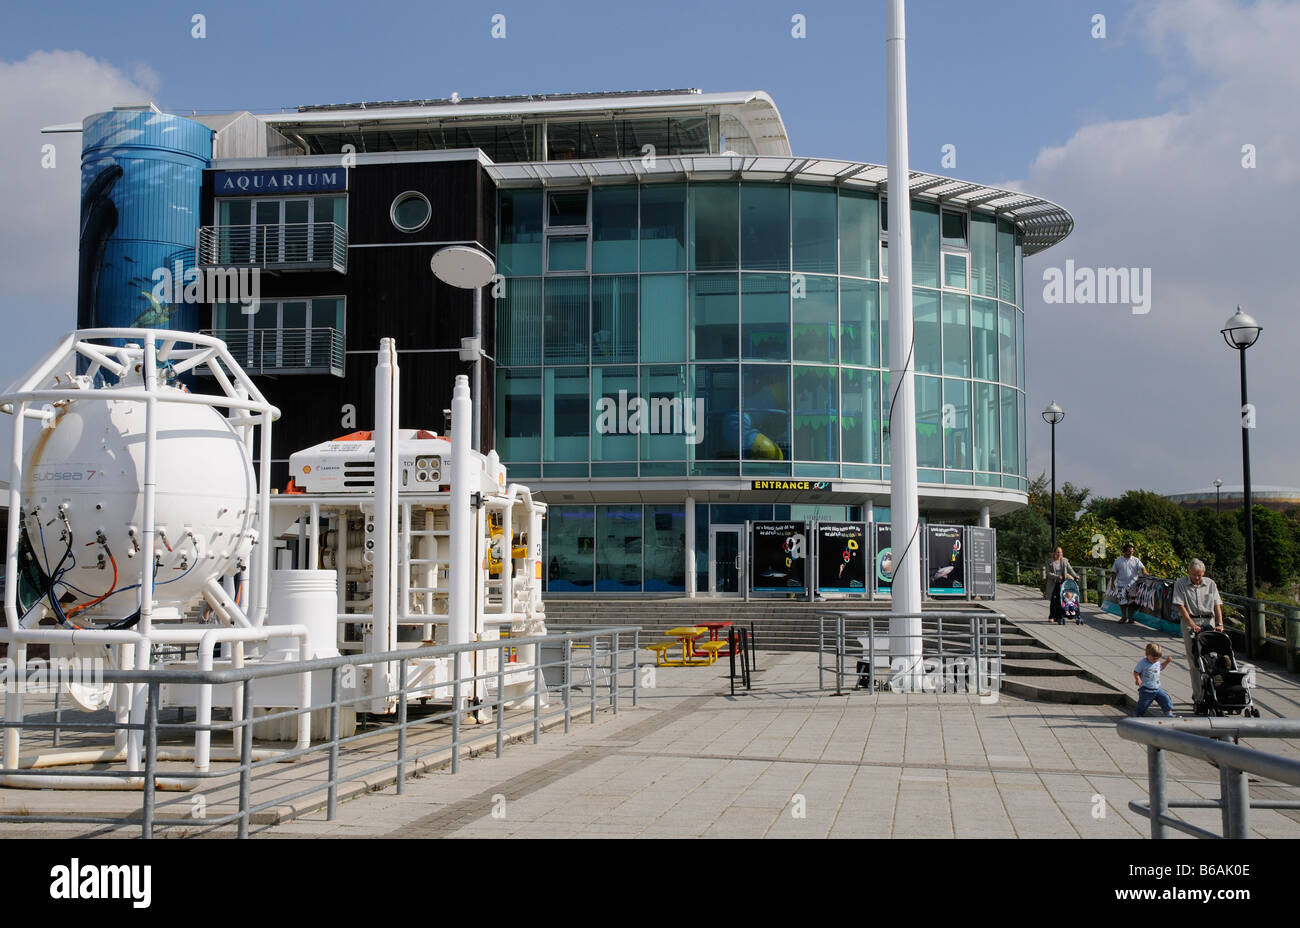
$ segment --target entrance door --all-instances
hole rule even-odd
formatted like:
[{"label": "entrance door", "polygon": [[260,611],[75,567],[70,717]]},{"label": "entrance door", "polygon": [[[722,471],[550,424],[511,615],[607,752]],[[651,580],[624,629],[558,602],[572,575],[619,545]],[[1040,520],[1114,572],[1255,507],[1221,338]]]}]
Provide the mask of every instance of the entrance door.
[{"label": "entrance door", "polygon": [[745,581],[744,525],[716,525],[709,528],[709,594],[738,595],[743,594]]}]

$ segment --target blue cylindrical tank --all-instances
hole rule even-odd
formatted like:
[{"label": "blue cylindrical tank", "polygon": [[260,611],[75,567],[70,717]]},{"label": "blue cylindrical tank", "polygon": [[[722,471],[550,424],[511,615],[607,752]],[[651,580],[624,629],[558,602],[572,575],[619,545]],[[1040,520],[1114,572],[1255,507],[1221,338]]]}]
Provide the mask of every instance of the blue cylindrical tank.
[{"label": "blue cylindrical tank", "polygon": [[108,111],[90,116],[83,121],[83,135],[77,326],[82,328],[140,326],[194,331],[198,324],[198,306],[156,302],[154,270],[193,267],[200,216],[202,172],[211,163],[213,131],[205,125],[186,118],[160,113],[152,108]]}]

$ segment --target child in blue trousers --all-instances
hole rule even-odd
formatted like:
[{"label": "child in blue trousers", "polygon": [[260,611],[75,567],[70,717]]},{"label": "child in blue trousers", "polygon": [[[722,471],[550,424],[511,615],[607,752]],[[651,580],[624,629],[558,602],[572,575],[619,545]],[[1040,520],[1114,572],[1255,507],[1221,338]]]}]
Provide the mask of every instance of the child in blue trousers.
[{"label": "child in blue trousers", "polygon": [[1159,644],[1151,643],[1145,647],[1145,657],[1137,663],[1133,671],[1138,691],[1138,701],[1135,715],[1139,717],[1144,716],[1151,703],[1155,702],[1164,710],[1167,717],[1176,718],[1170,697],[1160,686],[1160,673],[1173,659],[1167,655],[1161,660],[1162,650]]}]

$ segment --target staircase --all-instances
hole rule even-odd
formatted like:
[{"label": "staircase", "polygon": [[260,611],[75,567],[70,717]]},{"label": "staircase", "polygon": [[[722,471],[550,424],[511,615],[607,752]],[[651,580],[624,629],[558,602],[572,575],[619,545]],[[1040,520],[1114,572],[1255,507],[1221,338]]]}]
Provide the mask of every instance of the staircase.
[{"label": "staircase", "polygon": [[1083,669],[1009,622],[1004,622],[1002,627],[1003,653],[1001,692],[1039,702],[1090,705],[1104,705],[1125,706],[1126,696],[1094,675]]}]

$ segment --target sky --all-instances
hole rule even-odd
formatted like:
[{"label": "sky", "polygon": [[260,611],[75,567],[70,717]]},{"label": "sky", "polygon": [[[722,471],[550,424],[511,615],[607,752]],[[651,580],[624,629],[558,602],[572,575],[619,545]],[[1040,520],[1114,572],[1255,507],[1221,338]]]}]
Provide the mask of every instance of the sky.
[{"label": "sky", "polygon": [[[1062,0],[911,0],[907,6],[910,167],[1017,189],[1055,201],[1072,212],[1077,226],[1067,240],[1025,262],[1030,475],[1047,469],[1049,434],[1037,411],[1056,400],[1067,412],[1057,431],[1057,476],[1109,496],[1137,486],[1166,493],[1241,480],[1238,361],[1217,333],[1240,302],[1265,328],[1248,356],[1257,427],[1251,434],[1255,485],[1299,485],[1300,433],[1289,416],[1297,382],[1286,352],[1300,342],[1293,292],[1282,271],[1293,265],[1287,205],[1300,201],[1300,54],[1300,0],[1139,0],[1135,3]],[[885,2],[589,2],[503,3],[199,2],[184,6],[167,2],[25,4],[7,11],[0,47],[0,190],[8,221],[0,225],[0,315],[10,336],[0,340],[0,382],[10,382],[75,322],[80,136],[41,136],[42,126],[74,122],[118,103],[151,100],[168,112],[273,112],[304,104],[506,94],[696,87],[707,91],[766,90],[780,109],[795,154],[885,163]],[[1129,306],[1046,302],[1045,274],[1075,268],[1129,267],[1151,274],[1150,311],[1135,314]],[[505,39],[491,38],[495,14],[505,16]],[[55,144],[55,167],[42,167],[43,145]],[[940,166],[946,145],[955,146],[956,167]],[[193,37],[195,13],[204,16],[205,38]]]}]

